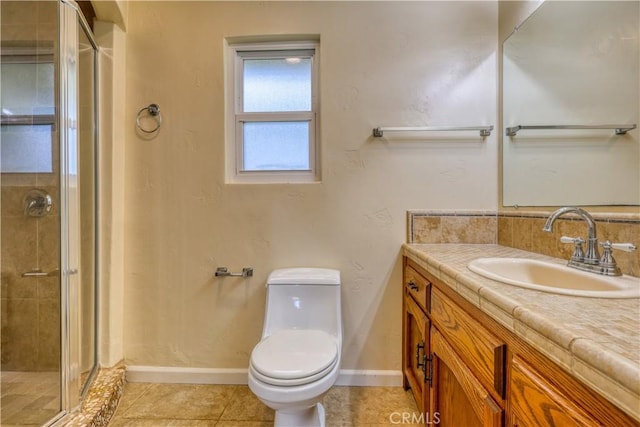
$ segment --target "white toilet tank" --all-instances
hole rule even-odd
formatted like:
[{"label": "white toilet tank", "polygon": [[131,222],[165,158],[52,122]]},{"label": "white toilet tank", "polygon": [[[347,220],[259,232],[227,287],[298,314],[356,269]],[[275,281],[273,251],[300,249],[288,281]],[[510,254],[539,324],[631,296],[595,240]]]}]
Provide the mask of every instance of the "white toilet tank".
[{"label": "white toilet tank", "polygon": [[319,268],[289,268],[274,270],[267,279],[267,296],[263,338],[280,329],[312,329],[321,330],[340,338],[342,334],[341,303],[341,279],[339,270]]}]

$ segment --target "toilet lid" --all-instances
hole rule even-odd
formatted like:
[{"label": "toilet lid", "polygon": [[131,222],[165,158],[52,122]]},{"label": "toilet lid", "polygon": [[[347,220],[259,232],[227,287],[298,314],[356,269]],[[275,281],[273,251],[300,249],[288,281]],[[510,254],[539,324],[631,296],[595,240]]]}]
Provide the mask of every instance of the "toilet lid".
[{"label": "toilet lid", "polygon": [[295,330],[291,329],[278,331],[259,342],[252,352],[251,363],[255,370],[268,377],[286,380],[308,377],[323,371],[335,361],[338,349],[335,337],[323,331],[317,330]]}]

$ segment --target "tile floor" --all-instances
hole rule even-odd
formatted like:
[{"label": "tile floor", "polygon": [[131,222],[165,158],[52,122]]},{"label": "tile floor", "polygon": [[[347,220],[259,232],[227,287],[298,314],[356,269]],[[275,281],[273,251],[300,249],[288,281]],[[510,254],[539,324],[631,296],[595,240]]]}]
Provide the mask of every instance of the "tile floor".
[{"label": "tile floor", "polygon": [[[238,385],[153,384],[146,383],[127,383],[118,407],[108,427],[131,426],[136,427],[265,427],[273,425],[273,411],[261,403],[246,386]],[[323,401],[327,413],[326,420],[327,427],[357,426],[366,427],[395,425],[414,426],[418,424],[400,423],[404,414],[420,415],[410,391],[405,391],[400,387],[344,387],[336,386],[331,389]]]},{"label": "tile floor", "polygon": [[60,376],[58,372],[31,372],[1,371],[0,376],[0,400],[2,404],[0,411],[0,425],[4,427],[21,426],[39,426],[59,412],[60,404],[59,396]]}]

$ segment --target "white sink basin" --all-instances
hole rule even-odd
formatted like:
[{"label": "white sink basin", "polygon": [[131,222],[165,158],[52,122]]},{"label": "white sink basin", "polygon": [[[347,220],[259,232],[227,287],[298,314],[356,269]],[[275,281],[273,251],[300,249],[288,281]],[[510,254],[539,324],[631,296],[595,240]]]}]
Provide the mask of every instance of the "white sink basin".
[{"label": "white sink basin", "polygon": [[606,298],[640,298],[640,278],[625,275],[614,277],[598,275],[594,273],[584,272],[567,266],[554,263],[523,258],[479,258],[469,263],[467,268],[480,275],[504,283],[526,288],[552,293],[576,296]]}]

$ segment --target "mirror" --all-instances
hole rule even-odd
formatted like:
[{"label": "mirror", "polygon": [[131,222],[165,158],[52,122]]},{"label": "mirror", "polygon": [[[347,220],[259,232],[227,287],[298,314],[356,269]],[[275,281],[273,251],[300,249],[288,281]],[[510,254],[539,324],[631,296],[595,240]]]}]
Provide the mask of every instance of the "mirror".
[{"label": "mirror", "polygon": [[[545,1],[526,19],[503,44],[503,206],[621,205],[640,205],[640,145],[638,127],[622,134],[616,134],[616,128],[631,128],[640,122],[639,24],[640,16],[640,3],[623,1],[581,2]],[[506,135],[506,128],[518,126],[551,127],[551,129],[520,129],[513,136]]]}]

